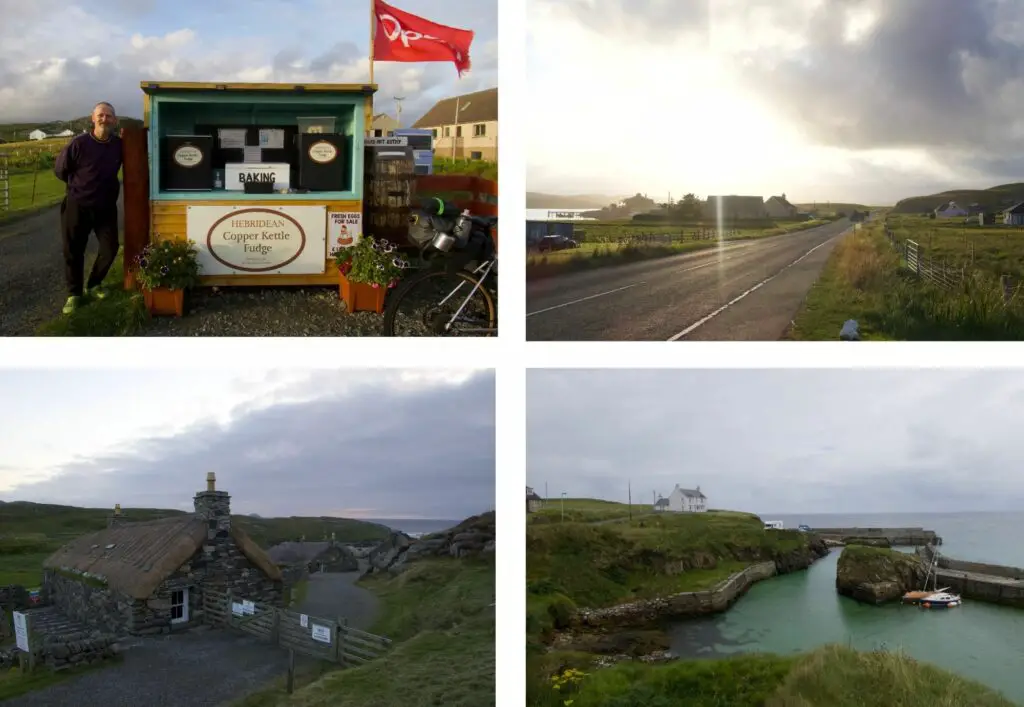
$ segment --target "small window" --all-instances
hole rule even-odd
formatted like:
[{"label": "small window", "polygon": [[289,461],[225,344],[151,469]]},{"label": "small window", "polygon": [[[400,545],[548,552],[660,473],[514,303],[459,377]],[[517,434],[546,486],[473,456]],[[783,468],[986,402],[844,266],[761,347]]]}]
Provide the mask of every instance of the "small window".
[{"label": "small window", "polygon": [[456,137],[461,138],[462,136],[462,126],[460,125],[456,127]]},{"label": "small window", "polygon": [[182,589],[180,590],[175,590],[171,592],[171,623],[180,623],[188,621],[188,589]]},{"label": "small window", "polygon": [[432,136],[435,139],[439,138],[438,137],[438,131],[437,129],[433,129],[431,130]]},{"label": "small window", "polygon": [[473,160],[481,160],[482,158],[482,153],[478,151],[472,151],[470,154],[470,158]]},{"label": "small window", "polygon": [[451,136],[450,131],[450,127],[445,126],[444,131],[444,137],[446,137],[446,138]]},{"label": "small window", "polygon": [[474,137],[482,137],[486,136],[486,125],[481,123],[482,124],[475,124],[473,127],[473,133]]},{"label": "small window", "polygon": [[383,130],[381,129],[375,129],[374,132],[374,137],[383,137]]}]

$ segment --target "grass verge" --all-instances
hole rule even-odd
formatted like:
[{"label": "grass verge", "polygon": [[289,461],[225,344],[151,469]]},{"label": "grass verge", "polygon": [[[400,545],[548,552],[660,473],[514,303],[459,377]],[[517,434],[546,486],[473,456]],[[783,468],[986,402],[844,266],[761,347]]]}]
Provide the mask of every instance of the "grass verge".
[{"label": "grass verge", "polygon": [[0,701],[20,696],[30,692],[43,689],[93,670],[100,670],[111,667],[116,659],[106,661],[90,666],[72,668],[56,672],[42,666],[30,673],[22,673],[20,669],[16,667],[8,670],[0,670]]},{"label": "grass verge", "polygon": [[858,322],[862,340],[1019,340],[1024,338],[1024,316],[1018,309],[1005,306],[998,282],[977,273],[956,290],[946,290],[921,280],[901,267],[899,257],[885,237],[882,223],[875,222],[851,233],[836,246],[819,279],[812,288],[784,338],[795,340],[837,340],[843,323],[850,318]]},{"label": "grass verge", "polygon": [[103,283],[109,294],[104,300],[88,301],[70,315],[57,317],[39,326],[36,333],[40,336],[131,336],[143,327],[149,316],[141,293],[125,290],[123,284],[124,279],[123,260],[120,253]]},{"label": "grass verge", "polygon": [[435,559],[416,561],[398,576],[371,576],[362,583],[381,598],[382,612],[371,632],[389,637],[396,643],[386,655],[359,667],[333,671],[296,691],[289,699],[280,684],[237,703],[233,707],[262,707],[270,704],[303,707],[377,707],[435,705],[458,707],[485,707],[495,704],[495,567],[493,554],[485,559]]},{"label": "grass verge", "polygon": [[912,659],[898,652],[859,652],[833,644],[799,656],[753,654],[716,660],[676,661],[655,666],[630,662],[603,669],[589,671],[582,656],[559,656],[553,653],[545,659],[550,674],[528,682],[528,707],[665,707],[684,704],[688,707],[895,707],[1013,707],[1011,702],[982,685]]},{"label": "grass verge", "polygon": [[[623,245],[601,242],[584,242],[581,247],[542,255],[527,255],[526,281],[548,278],[569,273],[659,258],[718,247],[720,244],[778,236],[824,225],[825,221],[808,221],[789,224],[772,228],[740,230],[734,235],[723,239],[685,240],[669,244],[649,243],[628,243]],[[680,227],[652,226],[638,225],[630,229],[646,233],[672,233],[678,235]],[[593,227],[586,225],[588,236]]]}]

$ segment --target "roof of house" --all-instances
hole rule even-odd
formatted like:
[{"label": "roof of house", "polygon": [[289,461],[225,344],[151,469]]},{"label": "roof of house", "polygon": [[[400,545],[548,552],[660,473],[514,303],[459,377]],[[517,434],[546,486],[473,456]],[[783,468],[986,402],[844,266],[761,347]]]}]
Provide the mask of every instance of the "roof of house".
[{"label": "roof of house", "polygon": [[[168,578],[202,548],[207,539],[207,522],[191,513],[152,521],[129,522],[79,537],[49,556],[43,563],[43,568],[69,570],[102,578],[109,587],[137,599],[146,599]],[[232,525],[230,535],[244,555],[271,579],[278,580],[282,578],[280,571],[267,555],[245,532]]]},{"label": "roof of house", "polygon": [[527,494],[526,499],[529,501],[541,501],[543,500],[539,495],[534,492],[530,492],[532,493]]},{"label": "roof of house", "polygon": [[698,490],[686,489],[682,488],[678,488],[682,495],[693,498],[706,498],[706,496]]},{"label": "roof of house", "polygon": [[1024,213],[1024,202],[1020,202],[1009,208],[1004,211],[1003,213],[1017,214]]},{"label": "roof of house", "polygon": [[440,100],[418,120],[413,124],[412,128],[429,128],[455,124],[456,108],[458,103],[458,123],[463,124],[498,120],[498,88],[493,88],[460,96]]},{"label": "roof of house", "polygon": [[668,499],[664,498],[660,498],[655,502],[654,507],[668,507],[669,503]]},{"label": "roof of house", "polygon": [[269,557],[276,565],[284,565],[310,562],[330,548],[332,543],[325,541],[307,542],[289,541],[278,544],[267,551]]},{"label": "roof of house", "polygon": [[770,202],[774,202],[788,209],[797,210],[795,206],[782,196],[773,196],[766,200],[765,199],[765,204]]}]

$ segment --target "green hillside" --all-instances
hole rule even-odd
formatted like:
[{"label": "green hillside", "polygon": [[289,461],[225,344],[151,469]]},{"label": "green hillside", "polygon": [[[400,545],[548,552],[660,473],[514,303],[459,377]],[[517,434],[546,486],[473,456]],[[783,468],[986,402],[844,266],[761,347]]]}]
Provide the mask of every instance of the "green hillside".
[{"label": "green hillside", "polygon": [[561,195],[532,192],[526,192],[526,208],[531,209],[600,209],[611,203],[617,203],[622,197],[612,197],[600,195]]},{"label": "green hillside", "polygon": [[895,214],[921,214],[932,211],[937,207],[950,201],[954,201],[965,208],[975,203],[990,211],[1000,211],[1024,201],[1024,183],[1012,183],[992,187],[984,190],[972,190],[966,189],[952,190],[926,196],[912,197],[899,201],[891,212]]},{"label": "green hillside", "polygon": [[[9,142],[23,141],[28,140],[28,135],[31,131],[39,129],[49,134],[59,133],[68,128],[76,133],[88,128],[91,123],[90,115],[66,120],[60,120],[35,123],[18,123],[0,124],[0,139]],[[140,119],[125,116],[119,118],[121,126],[135,125],[141,127],[144,122]]]}]

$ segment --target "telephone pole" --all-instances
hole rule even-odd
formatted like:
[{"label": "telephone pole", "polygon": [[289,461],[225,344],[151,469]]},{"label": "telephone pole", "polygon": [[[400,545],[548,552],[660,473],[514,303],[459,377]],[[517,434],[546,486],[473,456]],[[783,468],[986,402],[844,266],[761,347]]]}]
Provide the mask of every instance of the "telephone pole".
[{"label": "telephone pole", "polygon": [[631,496],[631,483],[632,482],[628,481],[628,487],[629,517],[630,523],[632,519]]},{"label": "telephone pole", "polygon": [[405,99],[405,97],[394,96],[394,98],[396,105],[396,113],[398,126],[396,127],[401,128],[401,123],[402,103]]}]

